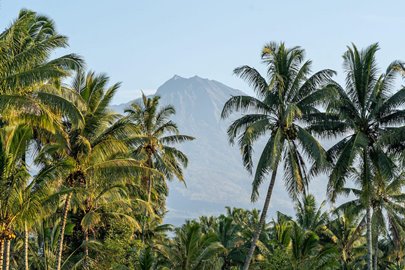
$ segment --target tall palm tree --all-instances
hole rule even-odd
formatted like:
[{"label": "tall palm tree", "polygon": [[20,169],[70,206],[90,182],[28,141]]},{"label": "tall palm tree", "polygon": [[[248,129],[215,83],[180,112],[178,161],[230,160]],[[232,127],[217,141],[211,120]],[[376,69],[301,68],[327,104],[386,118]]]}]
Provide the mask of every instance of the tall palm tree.
[{"label": "tall palm tree", "polygon": [[265,46],[262,52],[262,59],[268,69],[265,78],[255,68],[244,66],[235,69],[234,73],[249,83],[256,93],[257,97],[245,96],[235,96],[229,99],[224,106],[221,118],[225,118],[235,111],[247,114],[233,122],[228,129],[229,140],[232,145],[237,141],[242,152],[243,164],[250,173],[253,168],[253,144],[261,137],[267,136],[267,141],[258,162],[252,186],[252,202],[257,200],[259,187],[269,172],[271,172],[271,178],[259,224],[254,235],[250,249],[243,269],[247,270],[255,250],[256,242],[264,225],[279,165],[284,160],[284,168],[286,185],[290,195],[295,198],[299,192],[303,191],[308,183],[306,168],[303,154],[305,154],[310,162],[316,162],[320,167],[324,162],[326,155],[324,150],[317,140],[310,134],[302,123],[313,113],[318,112],[317,106],[321,104],[334,93],[320,87],[329,82],[334,72],[330,70],[322,70],[310,76],[311,61],[304,61],[304,50],[299,47],[287,48],[284,43],[270,43]]},{"label": "tall palm tree", "polygon": [[[134,148],[133,153],[133,157],[138,160],[143,160],[146,167],[155,169],[159,171],[164,175],[165,179],[158,178],[158,184],[162,187],[164,192],[167,189],[165,180],[171,180],[175,178],[184,182],[183,168],[187,167],[188,161],[187,157],[184,153],[173,146],[175,144],[193,140],[195,139],[190,136],[180,134],[177,125],[170,119],[175,113],[174,107],[169,105],[159,108],[159,96],[149,98],[142,94],[142,103],[134,102],[125,112],[130,120],[140,129],[137,135],[132,137],[131,141]],[[154,188],[154,178],[149,174],[143,178],[147,193],[147,201],[150,202],[153,188]],[[157,195],[155,201],[158,201],[159,197]]]},{"label": "tall palm tree", "polygon": [[[78,125],[83,118],[76,104],[70,102],[75,98],[75,93],[60,86],[60,79],[69,75],[71,70],[80,67],[83,61],[77,55],[71,54],[53,59],[49,59],[55,49],[67,47],[67,38],[57,33],[53,21],[46,17],[27,10],[22,10],[16,20],[5,30],[0,35],[0,109],[1,113],[0,126],[28,124],[32,127],[54,132],[60,128],[62,121],[62,113],[71,120],[73,125]],[[21,158],[24,163],[26,152],[21,152]],[[30,131],[32,138],[36,132]]]},{"label": "tall palm tree", "polygon": [[138,161],[127,157],[129,149],[124,139],[130,137],[136,132],[136,128],[125,119],[119,119],[119,115],[111,112],[108,108],[115,92],[119,88],[119,83],[107,88],[108,77],[104,75],[96,75],[91,72],[85,75],[81,70],[74,79],[72,87],[80,96],[86,108],[82,113],[84,120],[83,125],[75,127],[69,121],[64,124],[66,136],[47,145],[40,155],[45,162],[62,162],[66,163],[63,193],[67,193],[64,204],[56,264],[57,270],[61,268],[64,234],[70,203],[73,195],[77,195],[75,190],[85,187],[88,181],[105,181],[112,177],[121,177],[126,180],[138,176],[140,172],[145,170]]},{"label": "tall palm tree", "polygon": [[[75,93],[60,86],[60,80],[69,75],[71,70],[82,66],[83,62],[77,55],[71,54],[53,59],[50,57],[55,49],[67,47],[67,38],[57,33],[53,21],[46,17],[27,10],[21,10],[17,19],[0,34],[0,83],[0,125],[17,126],[23,124],[28,124],[35,129],[42,129],[52,133],[60,129],[62,121],[62,114],[70,119],[72,125],[78,125],[83,118],[77,104],[70,102],[76,98]],[[31,138],[36,137],[37,130],[26,132],[31,134]],[[21,152],[21,160],[25,161],[26,152]],[[27,268],[27,248],[26,250],[25,263]]]},{"label": "tall palm tree", "polygon": [[333,163],[328,186],[329,195],[333,201],[339,191],[343,187],[351,172],[351,168],[356,164],[361,164],[361,184],[363,199],[368,206],[367,211],[367,225],[368,269],[372,269],[371,200],[373,192],[373,187],[371,173],[373,169],[377,169],[388,176],[392,175],[393,163],[386,153],[384,148],[395,143],[397,138],[395,130],[402,124],[405,111],[399,107],[405,102],[405,89],[403,88],[394,94],[392,92],[395,78],[399,71],[403,70],[401,62],[396,61],[392,62],[384,73],[379,76],[375,56],[379,44],[373,44],[360,52],[355,45],[350,46],[343,56],[346,79],[346,88],[334,83],[329,86],[335,88],[338,93],[338,97],[330,102],[326,113],[312,114],[313,125],[308,128],[312,131],[327,136],[344,136],[341,140],[328,150],[328,156]]}]

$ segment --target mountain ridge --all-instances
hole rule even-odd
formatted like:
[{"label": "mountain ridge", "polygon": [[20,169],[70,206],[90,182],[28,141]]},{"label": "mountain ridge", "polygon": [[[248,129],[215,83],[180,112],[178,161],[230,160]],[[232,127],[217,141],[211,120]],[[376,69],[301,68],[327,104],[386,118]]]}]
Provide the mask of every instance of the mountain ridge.
[{"label": "mountain ridge", "polygon": [[[241,95],[247,95],[243,91],[236,89],[230,87],[216,80],[209,79],[207,78],[203,78],[197,75],[187,78],[175,74],[173,77],[165,82],[156,90],[155,94],[147,95],[148,96],[160,95],[165,94],[164,92],[175,82],[177,81],[188,82],[192,84],[198,82],[207,82],[229,89],[233,89],[235,96],[236,94]],[[111,108],[118,109],[123,108],[126,106],[139,99],[139,97],[128,102],[112,105]],[[192,90],[194,89],[189,89]]]}]

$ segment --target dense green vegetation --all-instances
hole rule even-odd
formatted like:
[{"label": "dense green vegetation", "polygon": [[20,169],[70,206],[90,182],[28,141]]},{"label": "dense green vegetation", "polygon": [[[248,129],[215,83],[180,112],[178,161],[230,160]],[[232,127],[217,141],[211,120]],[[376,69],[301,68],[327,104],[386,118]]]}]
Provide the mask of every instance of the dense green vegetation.
[{"label": "dense green vegetation", "polygon": [[[261,57],[267,69],[264,77],[253,67],[243,66],[235,69],[235,74],[247,81],[256,93],[255,97],[237,96],[230,98],[223,108],[222,117],[237,116],[228,129],[229,142],[240,147],[243,165],[253,175],[251,201],[258,200],[260,186],[270,180],[262,211],[227,208],[225,214],[215,217],[204,216],[176,228],[163,222],[166,211],[167,182],[172,180],[185,181],[183,172],[188,162],[187,155],[178,149],[179,144],[195,139],[180,133],[180,128],[170,119],[175,113],[173,106],[159,106],[159,97],[142,97],[141,102],[132,104],[122,116],[109,110],[110,103],[120,84],[109,84],[109,76],[86,71],[83,59],[73,53],[54,58],[55,50],[68,46],[67,38],[58,33],[51,19],[23,9],[16,20],[0,34],[0,264],[3,269],[225,269],[345,269],[405,269],[405,194],[402,190],[405,184],[404,166],[405,148],[405,88],[397,87],[398,81],[405,73],[403,62],[393,61],[381,75],[376,62],[377,43],[359,51],[354,44],[343,55],[346,80],[343,86],[333,80],[335,72],[327,69],[311,73],[311,60],[305,60],[305,51],[299,47],[287,48],[284,43],[271,43],[264,46]],[[283,181],[295,207],[295,217],[278,212],[271,220],[265,217],[270,206],[275,181]],[[326,201],[318,205],[309,189],[310,179],[320,174],[328,181],[327,198],[333,203],[338,197],[349,196],[344,204],[325,210]],[[318,139],[332,139],[336,143],[326,150]],[[262,138],[266,142],[263,149],[255,149],[255,142]],[[253,161],[253,149],[262,152],[256,165]]]}]

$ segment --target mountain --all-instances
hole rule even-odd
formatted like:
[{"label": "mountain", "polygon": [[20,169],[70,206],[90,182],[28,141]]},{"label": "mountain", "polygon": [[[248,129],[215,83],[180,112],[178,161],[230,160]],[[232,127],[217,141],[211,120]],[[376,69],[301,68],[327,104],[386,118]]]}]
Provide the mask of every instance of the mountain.
[{"label": "mountain", "polygon": [[[197,217],[203,215],[211,215],[223,213],[226,206],[249,208],[256,207],[261,208],[266,193],[268,182],[263,183],[260,200],[255,204],[250,203],[251,182],[252,176],[247,173],[242,164],[240,152],[237,146],[231,146],[228,142],[226,130],[230,123],[220,118],[221,111],[226,101],[233,95],[247,95],[240,90],[234,89],[214,80],[204,79],[197,76],[190,78],[183,78],[176,75],[157,89],[156,95],[160,96],[161,105],[172,104],[176,109],[176,114],[173,120],[177,123],[181,133],[193,136],[197,139],[179,147],[189,156],[189,166],[185,171],[186,187],[182,184],[172,181],[169,186],[168,211],[166,222],[174,224],[182,223],[185,219]],[[285,191],[282,181],[278,178],[271,202],[270,215],[274,214],[274,209],[288,213],[292,213],[292,202]],[[130,103],[112,106],[113,110],[122,113]],[[258,142],[256,153],[260,155],[263,143]]]}]

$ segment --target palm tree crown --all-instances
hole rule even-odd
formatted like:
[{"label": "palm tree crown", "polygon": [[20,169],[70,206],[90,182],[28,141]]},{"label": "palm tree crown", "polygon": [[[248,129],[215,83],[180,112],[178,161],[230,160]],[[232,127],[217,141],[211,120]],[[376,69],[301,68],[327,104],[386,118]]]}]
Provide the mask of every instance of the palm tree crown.
[{"label": "palm tree crown", "polygon": [[75,96],[73,92],[60,86],[61,79],[70,75],[72,70],[79,68],[83,65],[83,60],[75,54],[69,54],[53,59],[49,59],[55,49],[67,47],[67,38],[57,33],[53,21],[46,17],[27,10],[22,10],[14,23],[0,34],[0,100],[1,122],[28,123],[54,132],[60,122],[60,112],[67,116],[77,125],[82,119],[79,109],[71,102]]},{"label": "palm tree crown", "polygon": [[300,124],[312,114],[318,111],[317,106],[321,104],[331,96],[332,91],[320,87],[330,80],[334,72],[330,70],[322,70],[309,77],[311,61],[304,61],[304,50],[298,47],[286,48],[284,44],[270,43],[263,48],[262,58],[267,67],[267,80],[259,74],[257,70],[248,66],[238,67],[234,72],[249,83],[257,93],[257,98],[249,96],[234,96],[223,107],[222,117],[226,118],[234,111],[249,113],[232,123],[228,130],[229,139],[232,144],[237,140],[242,152],[244,165],[251,172],[253,168],[252,151],[254,142],[264,135],[270,134],[257,165],[253,185],[252,200],[256,200],[258,195],[258,188],[268,172],[273,171],[282,159],[284,152],[286,186],[292,197],[296,197],[297,192],[302,191],[307,183],[303,153],[311,160],[322,164],[325,157],[325,151],[313,136]]}]

